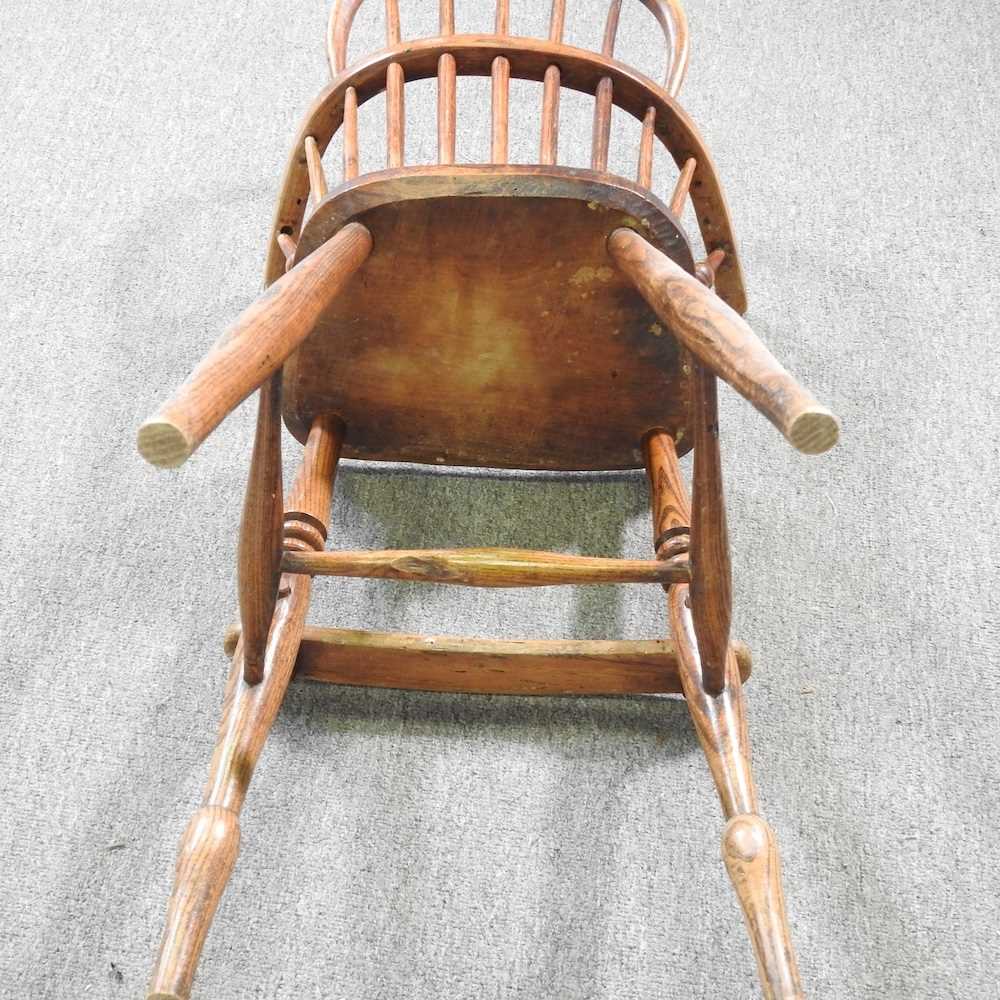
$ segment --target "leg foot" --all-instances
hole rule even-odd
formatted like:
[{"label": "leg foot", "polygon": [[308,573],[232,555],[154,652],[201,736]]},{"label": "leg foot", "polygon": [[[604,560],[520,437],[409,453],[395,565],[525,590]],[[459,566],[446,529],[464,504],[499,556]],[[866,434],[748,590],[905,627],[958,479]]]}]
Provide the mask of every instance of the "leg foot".
[{"label": "leg foot", "polygon": [[759,974],[767,1000],[803,1000],[804,996],[790,939],[781,882],[779,853],[772,830],[758,815],[746,814],[733,817],[726,826],[722,840],[722,855],[731,880],[741,903],[757,960]]},{"label": "leg foot", "polygon": [[213,917],[236,860],[240,836],[238,815],[229,809],[207,805],[199,809],[193,816],[181,840],[173,891],[170,899],[161,945],[148,992],[148,1000],[188,1000],[198,960]]}]

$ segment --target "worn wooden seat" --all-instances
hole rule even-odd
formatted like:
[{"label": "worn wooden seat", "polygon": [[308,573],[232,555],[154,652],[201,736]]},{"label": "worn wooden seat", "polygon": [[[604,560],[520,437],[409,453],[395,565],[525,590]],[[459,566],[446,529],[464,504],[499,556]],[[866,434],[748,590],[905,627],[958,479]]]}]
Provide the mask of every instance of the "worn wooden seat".
[{"label": "worn wooden seat", "polygon": [[[327,41],[333,79],[309,109],[293,144],[278,199],[266,268],[267,290],[219,340],[173,396],[139,430],[138,449],[154,466],[179,466],[241,401],[258,391],[258,415],[239,544],[240,624],[226,637],[232,664],[220,732],[204,796],[182,839],[173,893],[148,996],[154,1000],[187,1000],[204,940],[237,854],[240,810],[269,727],[294,676],[319,682],[486,694],[684,694],[726,816],[722,854],[748,923],[766,998],[788,1000],[803,996],[787,926],[775,838],[757,812],[742,691],[750,654],[730,637],[731,577],[718,436],[717,384],[720,378],[746,398],[802,453],[823,452],[837,441],[838,423],[774,358],[741,318],[746,306],[740,263],[721,183],[697,130],[677,101],[688,58],[687,28],[679,0],[641,0],[663,31],[669,59],[663,87],[614,58],[621,0],[611,0],[600,54],[562,44],[566,0],[553,0],[548,39],[510,37],[508,0],[499,0],[493,35],[456,35],[452,0],[441,0],[438,37],[403,40],[396,0],[385,2],[386,48],[347,65],[348,39],[362,0],[337,0]],[[652,507],[652,558],[626,560],[511,549],[347,551],[327,546],[335,475],[341,454],[373,460],[554,470],[647,469]],[[408,636],[305,625],[314,577],[386,578],[420,583],[491,587],[646,583],[667,589],[671,637],[653,641],[549,642]],[[488,162],[456,166],[456,77],[490,76],[492,124]],[[404,163],[407,82],[437,78],[438,164]],[[508,164],[510,79],[541,81],[537,163]],[[595,103],[589,168],[559,165],[559,97],[564,88],[590,95]],[[386,169],[360,174],[359,106],[386,94]],[[633,180],[608,171],[614,107],[642,123]],[[292,492],[282,494],[281,417],[306,448]],[[659,141],[678,166],[663,185],[653,180],[653,149]],[[330,186],[328,145],[339,131],[344,152],[337,182]],[[689,500],[677,456],[694,449],[693,490]],[[679,220],[690,199],[699,231],[686,233]]]}]

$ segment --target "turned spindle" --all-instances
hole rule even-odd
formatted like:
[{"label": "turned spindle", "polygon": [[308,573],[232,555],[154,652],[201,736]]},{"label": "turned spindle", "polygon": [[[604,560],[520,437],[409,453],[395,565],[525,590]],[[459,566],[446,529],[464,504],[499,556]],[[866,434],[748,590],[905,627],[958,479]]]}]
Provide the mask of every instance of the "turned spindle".
[{"label": "turned spindle", "polygon": [[691,515],[686,489],[680,475],[675,442],[672,436],[662,429],[653,429],[643,438],[643,446],[645,465],[650,484],[650,489],[653,524],[654,549],[658,559],[666,559],[687,552],[689,548]]},{"label": "turned spindle", "polygon": [[345,428],[339,418],[330,413],[315,417],[309,432],[302,464],[287,499],[284,516],[284,529],[285,547],[291,549],[321,550],[327,538],[335,476],[343,444]]},{"label": "turned spindle", "polygon": [[685,163],[679,175],[669,203],[670,212],[677,217],[682,214],[689,195],[691,185],[698,162],[693,158],[689,158]]}]

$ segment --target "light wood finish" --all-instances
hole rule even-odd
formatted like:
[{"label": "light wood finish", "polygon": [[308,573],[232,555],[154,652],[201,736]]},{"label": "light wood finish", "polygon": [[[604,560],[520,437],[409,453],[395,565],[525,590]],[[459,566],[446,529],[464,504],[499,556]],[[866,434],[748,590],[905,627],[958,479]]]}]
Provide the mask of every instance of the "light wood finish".
[{"label": "light wood finish", "polygon": [[669,203],[670,211],[679,218],[682,214],[689,195],[691,185],[698,162],[693,158],[689,158],[684,165],[679,175]]},{"label": "light wood finish", "polygon": [[353,222],[303,260],[300,256],[296,265],[246,310],[217,342],[173,397],[138,429],[138,451],[151,464],[165,468],[180,466],[235,407],[269,378],[312,331],[325,306],[337,296],[371,252],[371,235],[364,226]]},{"label": "light wood finish", "polygon": [[672,436],[662,429],[656,428],[643,438],[644,456],[650,487],[653,527],[654,550],[660,559],[670,558],[688,551],[691,520],[691,511],[678,464],[676,446]]},{"label": "light wood finish", "polygon": [[404,82],[404,72],[400,63],[391,63],[387,70],[386,89],[387,113],[387,167],[402,167],[404,161],[405,131]]},{"label": "light wood finish", "polygon": [[438,163],[443,164],[454,164],[456,145],[456,70],[454,57],[447,52],[440,57],[438,69]]},{"label": "light wood finish", "polygon": [[506,164],[508,160],[509,122],[509,99],[510,63],[505,57],[499,56],[493,61],[492,72],[491,140],[491,164]]},{"label": "light wood finish", "polygon": [[555,164],[557,160],[558,148],[560,89],[560,72],[558,66],[552,65],[547,68],[544,78],[539,160],[541,164],[548,165]]},{"label": "light wood finish", "polygon": [[722,852],[726,867],[741,904],[757,959],[758,971],[766,1000],[804,1000],[805,995],[802,988],[794,952],[789,936],[781,878],[780,858],[775,837],[769,825],[757,815],[739,815],[730,820],[723,833]]},{"label": "light wood finish", "polygon": [[647,561],[578,556],[541,551],[498,548],[465,549],[297,552],[286,552],[282,562],[284,572],[331,576],[377,578],[483,587],[520,587],[601,584],[687,582],[688,576],[686,561]]},{"label": "light wood finish", "polygon": [[286,259],[286,270],[292,266],[297,245],[295,240],[289,235],[283,233],[278,235],[278,243]]},{"label": "light wood finish", "polygon": [[638,158],[637,173],[637,183],[644,187],[651,188],[652,184],[652,176],[656,114],[656,108],[651,106],[647,110],[643,120]]},{"label": "light wood finish", "polygon": [[359,170],[358,123],[358,104],[357,93],[354,87],[346,87],[344,94],[344,117],[343,121],[344,133],[343,153],[344,161],[344,180],[348,181],[358,176]]},{"label": "light wood finish", "polygon": [[263,681],[254,687],[244,683],[242,643],[234,653],[217,741],[201,805],[183,835],[161,943],[147,995],[152,1000],[188,1000],[195,971],[215,911],[233,867],[239,843],[239,814],[257,761],[291,678],[310,595],[311,579],[302,576],[289,578],[277,606],[268,646]]},{"label": "light wood finish", "polygon": [[[322,148],[343,122],[345,91],[353,86],[360,104],[384,91],[387,66],[394,61],[403,66],[407,82],[436,76],[440,56],[446,52],[454,55],[458,75],[491,76],[493,59],[501,55],[509,60],[513,78],[542,81],[549,66],[559,65],[561,85],[593,96],[600,78],[611,77],[615,105],[643,122],[651,106],[655,109],[655,136],[665,145],[680,168],[692,156],[698,161],[698,176],[691,192],[705,250],[725,249],[727,257],[717,277],[717,291],[724,300],[741,313],[747,305],[727,204],[708,150],[689,117],[663,88],[624,64],[578,48],[535,39],[473,35],[450,35],[442,38],[408,40],[396,48],[367,57],[345,71],[336,39],[347,36],[337,28],[346,22],[349,4],[344,5],[345,10],[331,19],[330,52],[336,79],[318,96],[300,128],[300,139],[312,134]],[[269,254],[265,280],[274,281],[283,272],[284,261],[275,239],[282,230],[296,237],[302,224],[309,181],[300,156],[291,156],[287,164],[273,226],[274,241]],[[669,13],[660,12],[669,23]]]},{"label": "light wood finish", "polygon": [[[659,425],[677,435],[689,419],[689,392],[677,345],[636,290],[607,257],[606,236],[624,221],[635,223],[692,271],[694,264],[689,245],[663,204],[631,182],[565,167],[512,166],[425,167],[367,175],[328,198],[309,221],[299,240],[299,255],[307,254],[353,218],[363,220],[376,246],[364,269],[318,320],[315,332],[286,363],[284,416],[289,429],[302,441],[316,413],[337,412],[349,428],[345,457],[493,467],[580,469],[640,467],[639,441],[646,430]],[[398,247],[421,247],[401,267]]]},{"label": "light wood finish", "polygon": [[715,276],[725,257],[725,252],[721,250],[715,250],[704,259],[696,264],[695,269],[695,275],[706,287],[713,288],[715,283]]},{"label": "light wood finish", "polygon": [[307,522],[319,532],[322,542],[327,538],[335,475],[343,444],[345,429],[339,418],[332,414],[321,414],[314,419],[307,441],[302,463],[285,506],[284,519],[286,531],[297,522]]},{"label": "light wood finish", "polygon": [[441,35],[453,34],[455,30],[454,11],[454,0],[439,0],[439,27]]},{"label": "light wood finish", "polygon": [[677,650],[679,675],[695,728],[709,765],[726,818],[740,814],[757,812],[757,795],[751,768],[746,713],[735,656],[730,652],[725,661],[727,683],[720,693],[714,695],[706,688],[693,620],[688,602],[689,595],[687,586],[679,585],[671,588],[668,598],[671,633]]},{"label": "light wood finish", "polygon": [[672,334],[704,364],[733,387],[770,420],[799,451],[811,454],[826,451],[836,443],[839,432],[837,420],[777,362],[740,316],[689,273],[631,229],[621,228],[612,234],[607,244],[611,256],[620,269],[627,274]]},{"label": "light wood finish", "polygon": [[[594,170],[602,172],[607,170],[610,140],[611,118],[613,102],[613,80],[609,77],[602,77],[597,85],[593,125],[591,164]],[[601,53],[603,57],[609,59],[613,58],[621,7],[621,0],[611,0],[606,20]]]},{"label": "light wood finish", "polygon": [[240,531],[238,558],[239,601],[244,640],[244,678],[247,684],[258,684],[263,676],[267,639],[276,602],[282,552],[283,508],[281,454],[281,372],[271,377],[260,389],[257,423]]},{"label": "light wood finish", "polygon": [[693,427],[694,460],[690,544],[691,583],[690,590],[691,607],[706,689],[713,694],[719,693],[725,684],[725,662],[729,645],[732,601],[731,568],[720,456],[716,376],[700,365],[696,364]]},{"label": "light wood finish", "polygon": [[746,712],[737,659],[731,650],[726,661],[726,683],[721,693],[713,695],[706,689],[688,599],[687,586],[674,586],[669,595],[670,620],[677,652],[680,680],[694,724],[714,779],[725,818],[729,821],[723,835],[723,858],[743,908],[766,1000],[800,1000],[804,997],[795,960],[780,881],[780,864],[777,846],[770,828],[757,814],[757,795],[750,763]]},{"label": "light wood finish", "polygon": [[319,149],[315,140],[311,135],[305,138],[304,147],[310,184],[310,193],[314,207],[325,198],[328,192],[328,187]]},{"label": "light wood finish", "polygon": [[[303,632],[296,667],[296,678],[333,684],[444,692],[501,695],[578,695],[681,694],[674,643],[668,640],[500,640],[387,633],[307,626]],[[743,682],[751,674],[751,654],[743,643],[735,643],[734,651]],[[233,625],[226,631],[224,647],[230,656],[240,639],[239,625]]]}]

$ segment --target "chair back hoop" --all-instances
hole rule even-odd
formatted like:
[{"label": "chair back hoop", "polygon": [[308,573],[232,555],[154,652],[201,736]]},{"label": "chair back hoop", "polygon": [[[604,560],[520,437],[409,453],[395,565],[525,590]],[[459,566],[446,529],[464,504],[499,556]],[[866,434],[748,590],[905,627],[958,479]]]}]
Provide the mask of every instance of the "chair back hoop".
[{"label": "chair back hoop", "polygon": [[[686,16],[681,0],[639,0],[653,15],[662,29],[668,56],[663,88],[674,99],[679,95],[686,73],[689,57],[689,34]],[[347,69],[347,52],[354,18],[365,0],[337,0],[330,14],[327,41],[327,53],[332,76],[336,78]],[[622,0],[611,0],[606,20],[601,55],[613,59]],[[386,0],[386,46],[393,47],[401,43],[398,0]],[[547,43],[561,44],[565,19],[565,0],[553,0]],[[455,35],[454,0],[439,0],[439,28],[442,39]],[[497,0],[495,34],[497,38],[507,37],[509,29],[509,0]],[[539,38],[539,50],[544,52],[545,42]]]}]

